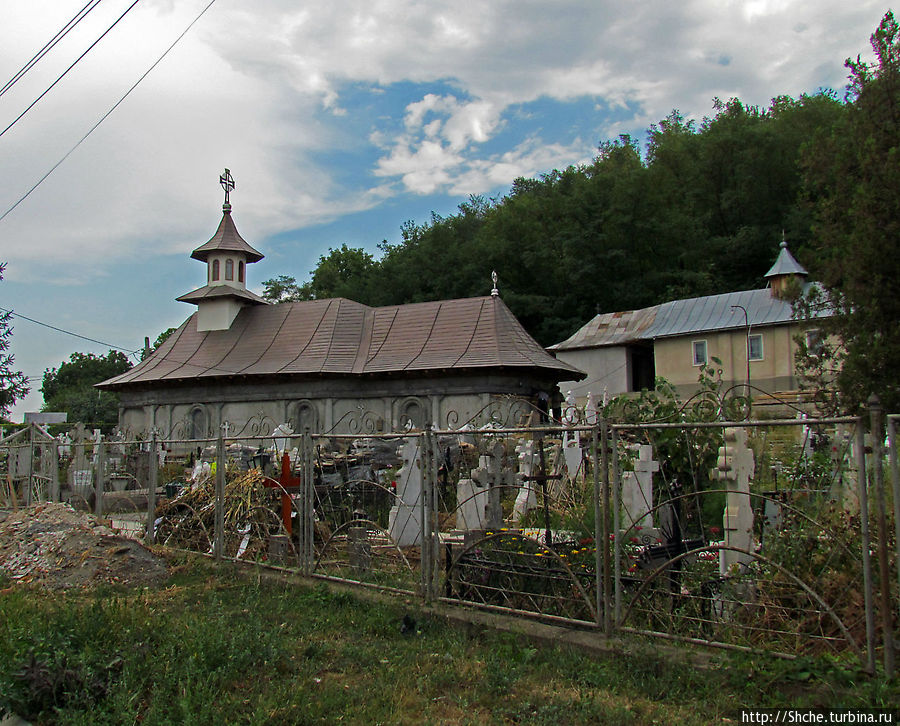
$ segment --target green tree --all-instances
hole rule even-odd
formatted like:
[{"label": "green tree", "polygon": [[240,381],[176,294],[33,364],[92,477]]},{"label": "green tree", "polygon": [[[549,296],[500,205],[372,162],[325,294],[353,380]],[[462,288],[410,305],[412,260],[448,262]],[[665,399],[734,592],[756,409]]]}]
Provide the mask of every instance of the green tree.
[{"label": "green tree", "polygon": [[822,322],[822,329],[839,341],[840,349],[834,354],[838,364],[837,383],[843,410],[853,411],[875,392],[890,411],[900,409],[900,330],[896,324],[900,317],[900,28],[891,11],[886,14],[870,39],[876,59],[872,64],[848,58],[849,80],[846,112],[831,133],[819,133],[803,158],[808,199],[814,211],[812,270],[823,284],[822,298],[811,303],[829,306],[834,315]]},{"label": "green tree", "polygon": [[78,421],[88,424],[112,426],[118,420],[118,396],[113,393],[94,389],[95,384],[129,370],[133,366],[123,352],[110,350],[106,356],[99,356],[91,353],[85,354],[76,352],[71,354],[68,361],[61,363],[59,367],[45,370],[41,389],[44,399],[43,411],[66,411],[70,422]]},{"label": "green tree", "polygon": [[[0,420],[8,417],[12,406],[29,392],[27,377],[21,372],[13,370],[14,356],[8,352],[13,329],[10,325],[12,317],[12,311],[0,312]],[[0,263],[0,281],[2,278],[6,263]]]}]

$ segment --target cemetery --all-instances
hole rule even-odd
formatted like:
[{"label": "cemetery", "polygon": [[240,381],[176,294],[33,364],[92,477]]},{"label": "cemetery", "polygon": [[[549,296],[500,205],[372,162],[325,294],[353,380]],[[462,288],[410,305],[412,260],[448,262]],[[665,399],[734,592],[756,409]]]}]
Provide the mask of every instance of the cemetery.
[{"label": "cemetery", "polygon": [[[0,440],[6,509],[60,501],[92,514],[117,533],[154,545],[402,594],[455,606],[474,607],[595,630],[599,638],[632,633],[702,645],[783,655],[834,658],[892,672],[898,601],[896,514],[898,482],[895,422],[874,404],[869,416],[814,419],[801,412],[773,420],[729,420],[725,414],[748,409],[739,405],[710,406],[710,397],[686,402],[653,420],[636,420],[627,405],[567,406],[553,419],[521,400],[497,401],[456,429],[415,429],[367,435],[294,433],[289,424],[260,416],[244,429],[223,425],[214,439],[175,439],[160,431],[132,441],[119,433],[104,437],[76,426],[56,437],[36,426]],[[881,425],[881,437],[865,432]]]}]

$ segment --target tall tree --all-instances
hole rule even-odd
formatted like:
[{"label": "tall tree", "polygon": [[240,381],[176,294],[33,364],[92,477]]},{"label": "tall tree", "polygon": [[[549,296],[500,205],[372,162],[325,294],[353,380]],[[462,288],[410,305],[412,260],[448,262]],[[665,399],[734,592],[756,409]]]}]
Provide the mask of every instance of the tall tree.
[{"label": "tall tree", "polygon": [[[8,352],[13,328],[9,325],[13,316],[11,312],[0,313],[0,419],[8,418],[12,406],[29,392],[27,377],[21,372],[13,370],[14,356]],[[2,278],[6,263],[0,263],[0,281]]]},{"label": "tall tree", "polygon": [[70,420],[98,426],[111,426],[118,421],[118,395],[96,389],[93,385],[131,369],[132,364],[122,352],[110,350],[106,356],[99,356],[91,353],[85,354],[77,352],[71,354],[69,360],[61,363],[59,367],[45,370],[41,389],[44,399],[43,411],[66,411]]},{"label": "tall tree", "polygon": [[870,65],[859,58],[846,60],[849,76],[846,113],[831,133],[817,136],[804,158],[806,188],[815,212],[813,270],[824,284],[824,297],[819,302],[829,306],[834,314],[822,327],[840,341],[838,383],[844,409],[853,410],[876,392],[890,411],[900,409],[900,330],[896,324],[900,317],[900,28],[891,11],[887,13],[870,39],[876,60]]}]

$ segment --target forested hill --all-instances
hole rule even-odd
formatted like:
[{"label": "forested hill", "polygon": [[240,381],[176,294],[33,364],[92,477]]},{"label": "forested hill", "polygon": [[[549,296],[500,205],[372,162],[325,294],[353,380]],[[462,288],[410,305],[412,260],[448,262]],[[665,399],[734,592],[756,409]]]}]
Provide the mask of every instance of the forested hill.
[{"label": "forested hill", "polygon": [[827,137],[847,107],[830,94],[822,93],[797,99],[777,97],[767,109],[745,106],[739,101],[715,102],[715,114],[697,125],[675,112],[649,130],[646,150],[628,136],[602,143],[592,164],[548,173],[537,179],[517,179],[507,196],[493,201],[474,196],[453,215],[404,225],[400,244],[382,244],[380,259],[344,245],[321,258],[308,283],[298,285],[287,275],[265,282],[267,298],[275,300],[344,296],[373,306],[489,294],[491,270],[497,270],[502,298],[531,333],[545,346],[562,340],[597,313],[638,308],[672,299],[764,286],[763,276],[775,259],[783,230],[794,254],[815,274],[815,262],[802,254],[811,234],[812,206],[803,191],[803,148],[814,136]]}]

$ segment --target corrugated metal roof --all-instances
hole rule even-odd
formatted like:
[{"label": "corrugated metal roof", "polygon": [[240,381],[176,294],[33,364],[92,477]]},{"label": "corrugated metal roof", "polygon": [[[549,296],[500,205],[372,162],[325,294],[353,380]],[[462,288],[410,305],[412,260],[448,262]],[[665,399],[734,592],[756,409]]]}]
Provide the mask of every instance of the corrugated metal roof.
[{"label": "corrugated metal roof", "polygon": [[[568,350],[619,345],[631,342],[713,331],[744,328],[746,324],[742,307],[747,310],[747,322],[753,327],[791,323],[793,319],[791,302],[774,296],[768,288],[672,301],[640,310],[618,313],[608,313],[596,316],[568,339],[551,347],[550,350]],[[831,313],[822,310],[814,317],[825,317]],[[815,283],[806,283],[805,290]]]},{"label": "corrugated metal roof", "polygon": [[599,314],[567,339],[550,347],[550,350],[568,350],[606,345],[619,345],[645,338],[644,331],[654,322],[659,305],[632,311]]},{"label": "corrugated metal roof", "polygon": [[197,332],[195,313],[147,359],[124,374],[98,384],[102,388],[119,389],[133,385],[234,376],[418,373],[441,370],[504,369],[536,369],[566,379],[585,377],[580,370],[553,357],[531,338],[499,297],[484,297],[373,308],[342,298],[242,308],[228,330]]},{"label": "corrugated metal roof", "polygon": [[190,258],[206,262],[210,253],[218,251],[242,252],[246,257],[247,263],[253,263],[261,260],[264,256],[245,241],[238,232],[231,216],[230,204],[226,204],[223,208],[223,216],[215,234],[210,240],[193,251]]}]

